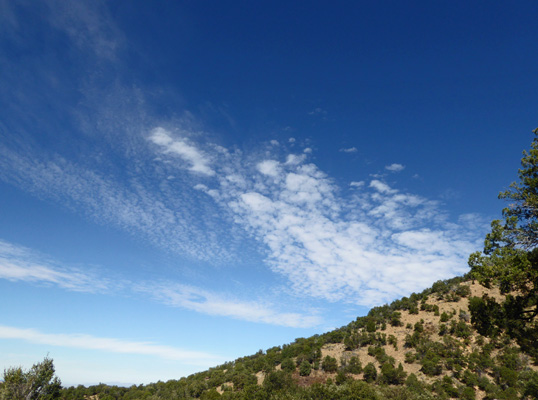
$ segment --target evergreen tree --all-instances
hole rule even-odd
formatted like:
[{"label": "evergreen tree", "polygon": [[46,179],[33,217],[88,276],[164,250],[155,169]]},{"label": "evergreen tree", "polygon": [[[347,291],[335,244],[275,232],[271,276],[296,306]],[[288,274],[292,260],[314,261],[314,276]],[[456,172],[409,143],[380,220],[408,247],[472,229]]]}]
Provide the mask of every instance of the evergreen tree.
[{"label": "evergreen tree", "polygon": [[30,370],[25,371],[20,367],[12,367],[4,371],[3,382],[0,388],[0,399],[4,400],[50,400],[60,398],[61,381],[55,375],[55,370],[52,359],[47,357],[41,362],[33,365]]},{"label": "evergreen tree", "polygon": [[[500,199],[509,200],[510,204],[502,210],[504,221],[494,220],[491,225],[492,231],[486,236],[483,254],[474,252],[469,259],[472,277],[476,279],[484,286],[498,285],[505,298],[500,304],[491,298],[473,299],[471,311],[475,325],[481,334],[491,334],[498,330],[504,331],[517,340],[519,345],[533,356],[538,359],[538,326],[536,319],[538,312],[538,128],[532,132],[536,135],[528,152],[524,150],[519,171],[519,182],[512,183],[509,189],[499,194]],[[484,325],[484,312],[490,322]]]}]

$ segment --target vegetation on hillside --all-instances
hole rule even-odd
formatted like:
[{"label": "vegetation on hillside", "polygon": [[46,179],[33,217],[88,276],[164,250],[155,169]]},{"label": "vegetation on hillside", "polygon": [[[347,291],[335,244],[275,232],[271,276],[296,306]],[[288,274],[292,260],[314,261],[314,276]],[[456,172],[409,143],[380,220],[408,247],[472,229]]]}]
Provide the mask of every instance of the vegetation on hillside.
[{"label": "vegetation on hillside", "polygon": [[[199,399],[203,400],[336,399],[404,399],[409,400],[442,399],[538,399],[538,245],[538,130],[534,130],[535,136],[530,151],[524,153],[518,181],[499,196],[512,202],[503,211],[504,221],[492,221],[492,231],[486,236],[484,252],[470,255],[471,272],[465,276],[437,282],[430,288],[395,301],[388,305],[372,308],[367,315],[331,332],[306,338],[298,338],[292,343],[268,349],[181,379],[126,388],[106,385],[69,387],[50,394],[65,399]],[[5,374],[5,382],[0,388],[0,399],[20,399],[13,393],[12,376],[26,376],[24,372],[10,369]],[[28,398],[55,398],[41,396]]]}]

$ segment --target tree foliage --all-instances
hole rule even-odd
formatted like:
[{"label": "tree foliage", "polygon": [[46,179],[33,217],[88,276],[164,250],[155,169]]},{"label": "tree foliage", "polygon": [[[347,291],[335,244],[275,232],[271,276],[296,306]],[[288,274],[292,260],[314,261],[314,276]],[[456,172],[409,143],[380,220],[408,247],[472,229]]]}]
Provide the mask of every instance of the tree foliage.
[{"label": "tree foliage", "polygon": [[491,225],[491,232],[487,234],[483,253],[474,253],[468,258],[472,276],[485,286],[498,285],[505,298],[500,304],[490,298],[484,298],[482,302],[473,299],[472,317],[475,324],[478,320],[481,333],[492,334],[499,330],[504,331],[517,340],[519,345],[533,356],[538,358],[538,326],[536,319],[538,312],[538,128],[533,131],[535,136],[529,151],[524,151],[521,163],[522,168],[518,170],[519,181],[511,184],[509,189],[499,194],[499,198],[509,200],[509,205],[502,210],[503,220],[494,220]]},{"label": "tree foliage", "polygon": [[21,367],[12,367],[4,370],[3,379],[4,381],[0,389],[0,400],[45,400],[56,399],[60,397],[61,381],[55,375],[55,370],[52,359],[47,357],[41,362],[33,365],[28,371],[24,371]]}]

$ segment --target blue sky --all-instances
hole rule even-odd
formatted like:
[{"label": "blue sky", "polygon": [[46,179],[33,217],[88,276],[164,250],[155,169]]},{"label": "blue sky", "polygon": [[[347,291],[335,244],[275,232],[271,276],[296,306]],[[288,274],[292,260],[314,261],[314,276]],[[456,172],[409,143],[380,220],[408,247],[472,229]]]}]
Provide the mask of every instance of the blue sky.
[{"label": "blue sky", "polygon": [[491,219],[499,217],[502,206],[496,195],[515,179],[522,150],[529,147],[537,123],[538,52],[535,28],[537,2],[306,2],[188,1],[181,2],[17,1],[1,0],[0,15],[0,369],[13,365],[29,366],[49,354],[64,385],[106,382],[129,384],[177,378],[267,348],[347,324],[368,309],[430,286],[434,281],[466,273],[468,253],[480,249]]}]

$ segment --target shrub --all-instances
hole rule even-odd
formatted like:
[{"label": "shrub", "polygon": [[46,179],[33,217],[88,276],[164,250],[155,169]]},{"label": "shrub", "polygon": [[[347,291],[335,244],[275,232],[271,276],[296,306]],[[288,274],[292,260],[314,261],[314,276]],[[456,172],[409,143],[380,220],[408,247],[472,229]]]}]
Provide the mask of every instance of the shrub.
[{"label": "shrub", "polygon": [[403,325],[401,321],[401,313],[396,311],[392,313],[390,317],[390,325],[394,327],[400,326]]},{"label": "shrub", "polygon": [[407,375],[403,369],[400,363],[397,369],[391,363],[385,363],[381,368],[381,375],[380,379],[383,383],[395,385],[399,385],[403,384]]},{"label": "shrub", "polygon": [[366,382],[370,383],[375,381],[377,378],[377,370],[373,363],[368,363],[364,368],[363,372],[364,372],[363,378]]},{"label": "shrub", "polygon": [[347,382],[349,379],[343,371],[339,371],[336,376],[335,379],[336,386],[337,385],[341,385]]},{"label": "shrub", "polygon": [[282,369],[288,372],[294,372],[296,369],[296,365],[294,361],[290,358],[287,358],[282,361],[281,366]]},{"label": "shrub", "polygon": [[336,372],[338,368],[338,364],[336,359],[333,357],[327,355],[323,360],[322,364],[321,368],[322,366],[323,371],[328,372]]},{"label": "shrub", "polygon": [[439,362],[441,358],[431,350],[428,350],[422,360],[422,366],[421,371],[425,374],[431,376],[440,375],[442,371],[442,367]]},{"label": "shrub", "polygon": [[302,362],[299,368],[299,374],[302,376],[309,376],[311,372],[311,364],[307,361],[306,360]]},{"label": "shrub", "polygon": [[405,353],[405,363],[411,364],[412,363],[416,360],[416,354],[410,351]]},{"label": "shrub", "polygon": [[389,335],[388,339],[388,343],[392,345],[396,351],[397,350],[398,350],[397,338],[393,335]]},{"label": "shrub", "polygon": [[362,372],[362,366],[361,362],[359,358],[355,356],[352,356],[348,362],[344,370],[348,373],[354,374],[358,374]]},{"label": "shrub", "polygon": [[440,317],[440,322],[447,322],[450,318],[449,314],[448,314],[445,312],[443,312]]}]

